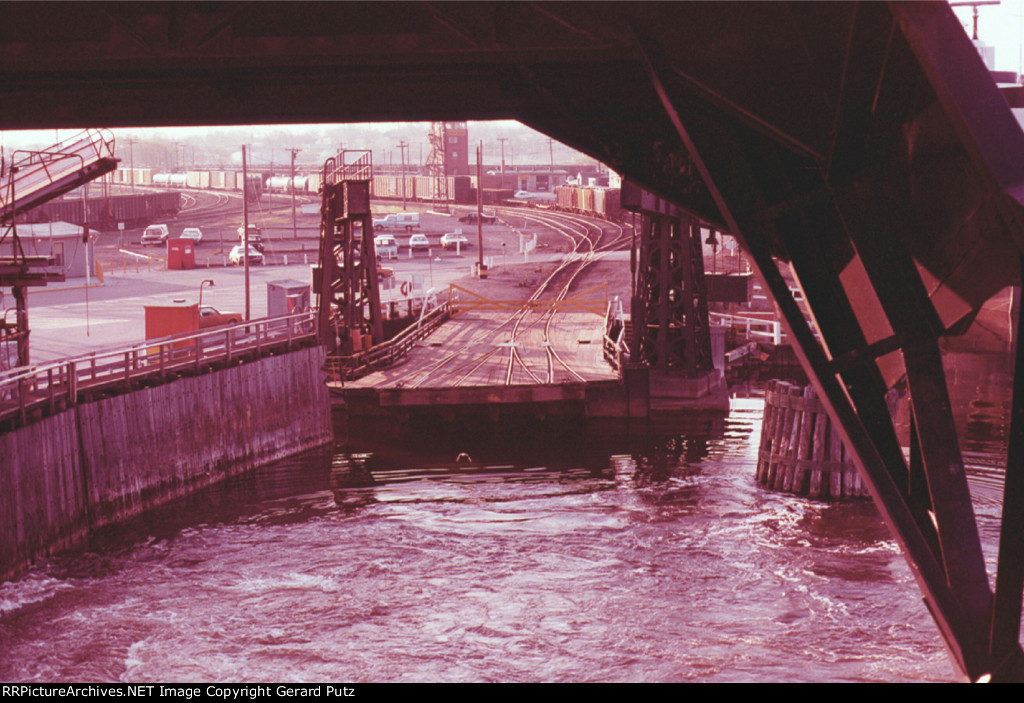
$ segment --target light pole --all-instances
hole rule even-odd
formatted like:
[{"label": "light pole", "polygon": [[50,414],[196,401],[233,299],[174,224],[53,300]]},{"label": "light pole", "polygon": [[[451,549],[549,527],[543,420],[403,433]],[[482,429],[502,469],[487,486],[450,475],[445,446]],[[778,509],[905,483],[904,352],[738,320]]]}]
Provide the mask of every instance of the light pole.
[{"label": "light pole", "polygon": [[206,279],[201,282],[199,293],[199,303],[198,303],[201,308],[202,304],[202,300],[203,286],[208,285],[211,287],[214,287],[214,280]]}]

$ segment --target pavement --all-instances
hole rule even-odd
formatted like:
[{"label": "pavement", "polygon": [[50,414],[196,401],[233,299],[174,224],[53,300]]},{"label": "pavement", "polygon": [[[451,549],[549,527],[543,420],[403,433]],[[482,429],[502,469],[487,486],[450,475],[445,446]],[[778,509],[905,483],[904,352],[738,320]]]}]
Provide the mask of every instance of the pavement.
[{"label": "pavement", "polygon": [[[150,270],[143,263],[138,270],[130,263],[127,268],[106,271],[102,284],[95,280],[87,287],[83,278],[29,290],[28,301],[31,363],[37,364],[85,354],[97,350],[129,346],[145,341],[145,306],[169,303],[181,299],[198,302],[202,280],[213,280],[215,285],[203,287],[202,302],[224,312],[245,312],[246,289],[242,267],[214,267],[185,270],[165,270],[155,263]],[[395,288],[381,291],[382,303],[407,299],[400,291],[401,281],[419,282],[420,288],[413,287],[414,294],[422,295],[432,288],[440,294],[454,280],[469,277],[478,252],[474,247],[458,256],[454,251],[433,250],[430,256],[419,252],[410,259],[404,249],[398,259],[382,261],[382,265],[395,271]],[[284,265],[254,266],[250,268],[249,294],[251,319],[266,317],[268,304],[267,282],[285,280],[311,284],[311,266],[305,263]],[[13,296],[7,296],[0,303],[0,308],[14,308]],[[553,254],[541,256],[530,255],[531,263],[558,257]],[[506,257],[509,264],[522,262],[522,255]],[[493,263],[499,267],[503,260],[499,255]],[[311,263],[316,260],[314,255],[306,259]]]}]

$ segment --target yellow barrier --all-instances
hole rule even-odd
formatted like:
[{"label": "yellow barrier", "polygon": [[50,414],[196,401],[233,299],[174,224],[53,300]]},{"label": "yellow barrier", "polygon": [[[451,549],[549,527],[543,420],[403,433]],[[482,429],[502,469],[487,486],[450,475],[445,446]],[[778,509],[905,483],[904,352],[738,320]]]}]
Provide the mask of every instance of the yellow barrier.
[{"label": "yellow barrier", "polygon": [[[604,316],[607,310],[607,284],[602,284],[578,293],[572,297],[561,300],[500,300],[487,298],[452,282],[449,287],[449,298],[452,317],[467,312],[477,312],[496,311],[512,312],[525,309],[543,312],[587,312]],[[600,297],[591,295],[598,291],[603,292]],[[463,299],[458,293],[466,295],[468,299]]]}]

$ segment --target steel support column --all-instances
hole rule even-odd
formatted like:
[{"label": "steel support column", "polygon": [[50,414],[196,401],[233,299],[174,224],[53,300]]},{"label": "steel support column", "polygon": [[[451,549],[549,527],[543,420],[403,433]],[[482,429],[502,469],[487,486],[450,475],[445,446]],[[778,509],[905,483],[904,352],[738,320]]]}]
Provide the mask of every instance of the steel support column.
[{"label": "steel support column", "polygon": [[701,228],[698,220],[665,202],[627,186],[624,205],[642,214],[641,232],[637,257],[638,282],[631,306],[633,333],[630,346],[631,361],[644,363],[659,375],[693,378],[712,369],[710,331],[701,242]]},{"label": "steel support column", "polygon": [[349,355],[362,348],[362,336],[369,334],[373,344],[383,341],[383,323],[380,306],[378,276],[369,196],[372,171],[368,152],[360,152],[349,164],[350,152],[342,152],[337,159],[330,159],[325,163],[321,212],[321,240],[319,262],[315,283],[318,299],[318,327],[320,339],[330,354]]}]

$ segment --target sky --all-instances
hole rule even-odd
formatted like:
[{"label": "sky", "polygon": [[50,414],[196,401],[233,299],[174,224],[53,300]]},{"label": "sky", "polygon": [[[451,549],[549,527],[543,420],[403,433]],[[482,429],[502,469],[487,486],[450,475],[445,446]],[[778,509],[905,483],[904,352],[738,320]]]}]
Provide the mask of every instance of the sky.
[{"label": "sky", "polygon": [[[399,165],[402,157],[398,144],[404,140],[407,144],[406,157],[408,165],[421,165],[429,155],[430,122],[392,123],[258,125],[111,129],[116,141],[116,153],[127,165],[129,137],[137,140],[131,161],[139,166],[175,170],[179,164],[185,168],[241,168],[241,144],[249,144],[249,163],[257,168],[280,167],[288,161],[290,148],[298,148],[296,164],[299,169],[322,165],[325,159],[336,154],[340,144],[349,149],[373,149],[373,164],[392,162]],[[471,144],[484,143],[484,164],[499,165],[503,153],[509,165],[546,164],[552,158],[556,164],[592,164],[593,160],[554,140],[550,148],[544,135],[512,119],[468,123]],[[81,131],[77,129],[58,130],[48,129],[17,132],[0,132],[0,142],[9,160],[14,149],[38,149],[48,147]]]},{"label": "sky", "polygon": [[[996,70],[1016,71],[1021,74],[1024,61],[1022,54],[1022,35],[1024,35],[1024,0],[1001,0],[1000,5],[987,5],[978,7],[979,18],[978,33],[980,40],[996,48]],[[968,6],[954,6],[953,10],[970,36],[973,30],[973,15],[972,8]]]}]

